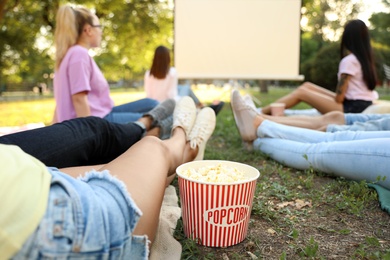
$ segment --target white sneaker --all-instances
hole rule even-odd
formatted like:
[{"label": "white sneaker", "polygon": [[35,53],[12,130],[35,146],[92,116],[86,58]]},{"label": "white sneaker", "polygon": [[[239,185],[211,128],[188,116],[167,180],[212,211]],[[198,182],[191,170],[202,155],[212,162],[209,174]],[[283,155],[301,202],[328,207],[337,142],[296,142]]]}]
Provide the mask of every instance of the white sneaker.
[{"label": "white sneaker", "polygon": [[255,118],[256,118],[257,114],[256,110],[252,106],[248,105],[240,95],[240,94],[237,90],[233,90],[231,98],[231,105],[236,124],[240,134],[244,142],[253,142],[257,137],[256,130],[253,124]]},{"label": "white sneaker", "polygon": [[204,107],[206,108],[201,109],[197,116],[193,127],[189,135],[190,145],[191,148],[194,149],[198,146],[198,154],[194,160],[203,160],[204,153],[207,141],[211,136],[215,128],[216,122],[216,116],[214,110],[209,107]]},{"label": "white sneaker", "polygon": [[186,134],[187,140],[189,140],[189,134],[191,130],[193,127],[196,117],[197,109],[196,111],[196,106],[193,100],[193,99],[188,96],[184,96],[177,102],[173,113],[173,118],[172,131],[177,127],[182,127],[184,130]]},{"label": "white sneaker", "polygon": [[243,100],[244,100],[246,104],[253,108],[255,110],[257,109],[255,104],[252,98],[249,94],[245,94],[247,95],[243,96]]}]

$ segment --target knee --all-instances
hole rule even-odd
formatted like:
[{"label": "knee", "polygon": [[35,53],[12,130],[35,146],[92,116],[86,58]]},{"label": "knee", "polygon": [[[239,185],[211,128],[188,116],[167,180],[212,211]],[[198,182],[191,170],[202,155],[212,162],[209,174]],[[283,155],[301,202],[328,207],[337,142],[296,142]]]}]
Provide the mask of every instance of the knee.
[{"label": "knee", "polygon": [[305,90],[305,91],[309,89],[311,88],[309,87],[313,84],[309,82],[304,82],[304,83],[297,88],[297,89],[301,90]]},{"label": "knee", "polygon": [[328,123],[340,124],[344,124],[345,120],[344,117],[344,113],[340,111],[331,111],[333,112],[329,112],[324,115],[323,116],[324,121]]},{"label": "knee", "polygon": [[169,150],[165,143],[160,139],[158,137],[152,136],[146,136],[141,140],[147,149],[151,151],[155,155],[165,157],[169,154]]}]

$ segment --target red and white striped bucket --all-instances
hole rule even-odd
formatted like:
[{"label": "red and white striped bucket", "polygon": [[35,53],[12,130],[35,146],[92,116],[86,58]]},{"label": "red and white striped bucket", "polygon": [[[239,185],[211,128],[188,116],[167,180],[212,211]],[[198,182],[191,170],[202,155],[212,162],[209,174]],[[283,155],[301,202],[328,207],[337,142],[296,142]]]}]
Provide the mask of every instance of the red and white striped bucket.
[{"label": "red and white striped bucket", "polygon": [[[178,175],[179,190],[182,210],[182,216],[185,235],[189,238],[193,239],[199,244],[212,247],[228,247],[240,243],[246,238],[257,180],[260,175],[259,171],[254,167],[236,162],[216,160],[203,160],[190,162],[179,166],[176,171]],[[213,166],[219,164],[234,167],[245,174],[246,180],[232,183],[207,183],[190,179],[180,174],[190,168],[197,169],[204,167]]]}]

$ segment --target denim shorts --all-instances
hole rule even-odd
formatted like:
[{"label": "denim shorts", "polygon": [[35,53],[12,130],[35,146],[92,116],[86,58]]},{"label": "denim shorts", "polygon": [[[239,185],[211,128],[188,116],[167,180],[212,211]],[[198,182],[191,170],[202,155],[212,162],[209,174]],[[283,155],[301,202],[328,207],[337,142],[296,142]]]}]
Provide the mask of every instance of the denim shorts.
[{"label": "denim shorts", "polygon": [[91,171],[81,178],[75,179],[61,172],[55,168],[47,167],[52,175],[52,179],[46,212],[35,232],[30,236],[13,259],[133,259],[147,259],[149,242],[146,236],[139,236],[131,235],[142,213],[129,195],[124,184],[106,171],[99,172]]}]

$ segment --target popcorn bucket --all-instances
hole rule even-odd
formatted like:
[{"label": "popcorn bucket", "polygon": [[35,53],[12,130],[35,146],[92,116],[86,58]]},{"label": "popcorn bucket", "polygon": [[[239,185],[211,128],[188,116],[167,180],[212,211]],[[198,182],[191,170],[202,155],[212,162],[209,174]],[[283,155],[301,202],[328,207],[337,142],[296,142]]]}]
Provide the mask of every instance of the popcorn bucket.
[{"label": "popcorn bucket", "polygon": [[[180,166],[175,170],[178,176],[178,180],[184,230],[186,237],[195,240],[198,244],[211,247],[228,247],[240,243],[246,238],[257,180],[260,175],[259,171],[254,167],[236,162],[216,160],[203,160],[190,162]],[[182,175],[189,169],[199,169],[203,167],[216,166],[228,167],[235,168],[244,174],[244,180],[232,182],[211,183],[206,181],[190,179],[187,175]]]}]

